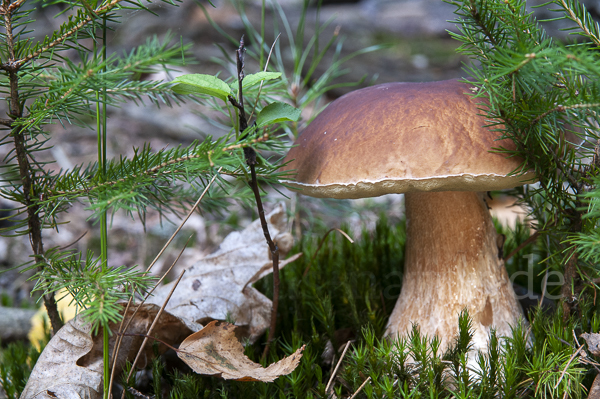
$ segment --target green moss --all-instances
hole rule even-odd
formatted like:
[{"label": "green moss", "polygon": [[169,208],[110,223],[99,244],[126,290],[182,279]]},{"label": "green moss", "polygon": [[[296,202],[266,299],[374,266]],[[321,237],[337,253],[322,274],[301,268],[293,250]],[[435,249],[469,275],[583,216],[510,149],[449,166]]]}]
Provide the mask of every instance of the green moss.
[{"label": "green moss", "polygon": [[5,348],[0,349],[0,386],[4,391],[7,398],[12,399],[18,399],[25,386],[33,367],[39,358],[40,352],[35,348],[23,342],[16,342],[8,344]]},{"label": "green moss", "polygon": [[[383,216],[372,233],[365,232],[353,245],[336,232],[329,233],[319,250],[320,235],[305,237],[291,253],[301,252],[305,255],[282,270],[277,337],[265,365],[292,353],[303,344],[307,345],[301,363],[293,373],[279,378],[273,383],[223,381],[216,378],[182,374],[178,371],[168,376],[172,398],[198,397],[211,398],[326,398],[333,392],[339,397],[349,397],[370,377],[358,398],[524,398],[583,397],[594,376],[591,366],[580,362],[578,356],[569,361],[578,348],[574,335],[599,325],[598,306],[591,303],[582,304],[581,315],[564,320],[560,308],[554,313],[545,313],[538,309],[532,312],[529,325],[515,326],[513,338],[498,337],[492,332],[488,352],[475,359],[476,366],[466,358],[471,343],[470,320],[466,312],[459,317],[459,333],[454,347],[445,352],[439,346],[439,341],[421,336],[417,326],[407,339],[392,343],[381,338],[388,317],[399,293],[405,236],[404,223],[390,227]],[[341,354],[339,350],[333,359],[323,356],[328,348],[341,349],[348,339],[353,340],[328,394],[325,389],[335,365]],[[246,355],[259,362],[265,341],[246,346]],[[267,295],[271,295],[272,280],[266,277],[255,285]],[[512,233],[516,246],[528,236],[518,228]],[[515,257],[516,263],[523,262],[519,257]]]}]

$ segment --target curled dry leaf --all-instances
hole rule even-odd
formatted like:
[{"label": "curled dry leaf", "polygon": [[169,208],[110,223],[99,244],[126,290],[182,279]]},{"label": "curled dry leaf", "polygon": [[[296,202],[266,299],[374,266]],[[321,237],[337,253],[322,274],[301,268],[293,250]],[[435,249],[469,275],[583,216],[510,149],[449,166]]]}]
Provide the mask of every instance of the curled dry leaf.
[{"label": "curled dry leaf", "polygon": [[586,333],[582,333],[580,336],[586,341],[588,348],[589,351],[593,354],[597,356],[600,356],[600,334],[596,333],[592,333],[590,334]]},{"label": "curled dry leaf", "polygon": [[[166,308],[171,313],[189,321],[201,324],[205,324],[213,320],[234,320],[236,325],[242,328],[241,334],[254,343],[269,326],[272,304],[271,300],[249,285],[272,271],[272,262],[259,219],[255,220],[241,232],[232,232],[224,240],[218,250],[188,268],[183,278],[179,283]],[[287,219],[284,206],[280,204],[266,217],[271,235],[279,246],[281,257],[291,249],[293,242],[291,235],[286,232]],[[158,288],[148,302],[162,304],[170,291],[173,283]],[[280,262],[280,268],[298,258],[300,254]]]},{"label": "curled dry leaf", "polygon": [[289,374],[297,367],[302,356],[303,346],[290,356],[283,359],[264,368],[259,364],[253,362],[244,355],[244,348],[236,337],[235,326],[224,322],[213,321],[203,329],[191,335],[184,340],[179,347],[178,356],[197,373],[216,376],[226,379],[231,379],[243,381],[255,381],[272,382],[279,376]]},{"label": "curled dry leaf", "polygon": [[[50,341],[42,353],[33,370],[20,399],[51,399],[98,399],[102,397],[103,360],[102,355],[102,334],[91,337],[91,325],[78,316],[65,324]],[[185,337],[200,327],[189,329],[187,324],[164,311],[154,329],[153,335],[170,344],[177,344]],[[159,307],[155,305],[142,305],[126,333],[131,334],[145,334],[159,311]],[[117,363],[117,376],[127,360],[133,361],[144,337],[136,336],[125,336]],[[149,344],[138,364],[143,367],[153,353]],[[110,354],[114,346],[118,325],[111,325]],[[130,308],[125,316],[127,321],[132,316],[135,309]],[[159,350],[165,350],[166,346],[160,343]]]}]

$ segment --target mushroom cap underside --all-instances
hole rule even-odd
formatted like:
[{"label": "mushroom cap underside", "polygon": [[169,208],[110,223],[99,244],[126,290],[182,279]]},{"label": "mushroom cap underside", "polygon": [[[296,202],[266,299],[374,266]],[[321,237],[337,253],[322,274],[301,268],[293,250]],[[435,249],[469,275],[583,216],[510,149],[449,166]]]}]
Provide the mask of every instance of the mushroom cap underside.
[{"label": "mushroom cap underside", "polygon": [[467,83],[452,80],[426,83],[391,83],[374,86],[348,93],[331,103],[300,135],[284,161],[290,161],[281,170],[295,170],[295,180],[286,182],[302,189],[303,193],[317,197],[350,198],[372,197],[386,194],[420,191],[488,191],[513,187],[536,180],[533,172],[523,169],[523,160],[493,149],[515,150],[514,143],[508,139],[498,140],[499,132],[487,127],[481,100],[468,95],[474,86]]}]

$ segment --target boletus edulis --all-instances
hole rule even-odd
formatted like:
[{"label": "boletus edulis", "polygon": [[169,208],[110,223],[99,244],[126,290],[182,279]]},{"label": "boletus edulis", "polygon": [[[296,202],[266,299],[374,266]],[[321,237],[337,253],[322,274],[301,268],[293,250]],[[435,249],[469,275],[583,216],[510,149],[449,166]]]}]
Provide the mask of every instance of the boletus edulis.
[{"label": "boletus edulis", "polygon": [[472,84],[451,80],[425,83],[392,83],[373,86],[346,94],[328,105],[300,135],[283,162],[289,162],[283,169],[295,172],[295,180],[289,182],[304,194],[317,197],[344,198],[362,198],[394,193],[405,193],[407,236],[402,290],[387,325],[386,335],[393,337],[408,333],[416,323],[423,335],[440,337],[442,350],[452,343],[458,331],[458,314],[466,308],[472,319],[474,331],[474,349],[486,350],[490,329],[496,329],[498,336],[511,336],[511,329],[523,315],[509,279],[498,246],[498,236],[484,198],[487,191],[510,188],[536,180],[533,172],[523,169],[522,160],[492,149],[497,148],[514,149],[514,144],[509,140],[498,140],[499,133],[487,127],[481,100],[468,95],[475,89]]}]

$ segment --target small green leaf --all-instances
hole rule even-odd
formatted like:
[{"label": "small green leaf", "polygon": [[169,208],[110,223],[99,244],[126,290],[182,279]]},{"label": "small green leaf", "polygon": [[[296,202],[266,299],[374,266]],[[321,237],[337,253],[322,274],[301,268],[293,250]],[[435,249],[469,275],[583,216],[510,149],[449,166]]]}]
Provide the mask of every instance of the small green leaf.
[{"label": "small green leaf", "polygon": [[212,75],[200,74],[189,74],[180,76],[173,80],[173,83],[178,83],[171,89],[178,94],[207,94],[222,99],[223,101],[227,101],[227,97],[231,94],[231,90],[227,84],[222,80]]},{"label": "small green leaf", "polygon": [[[281,73],[277,72],[260,72],[248,75],[244,77],[242,87],[245,88],[252,86],[262,81],[265,81],[277,79],[281,77]],[[238,83],[239,82],[235,81],[230,85],[231,89],[238,89]]]},{"label": "small green leaf", "polygon": [[288,121],[296,121],[299,119],[301,112],[300,110],[288,104],[280,102],[275,102],[268,105],[261,110],[257,117],[257,125],[260,127],[270,124],[278,123]]}]

